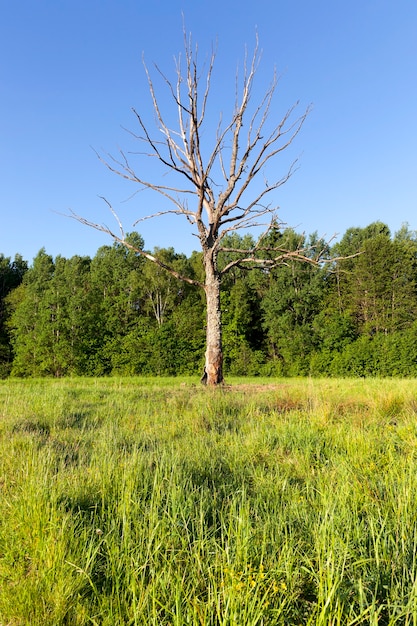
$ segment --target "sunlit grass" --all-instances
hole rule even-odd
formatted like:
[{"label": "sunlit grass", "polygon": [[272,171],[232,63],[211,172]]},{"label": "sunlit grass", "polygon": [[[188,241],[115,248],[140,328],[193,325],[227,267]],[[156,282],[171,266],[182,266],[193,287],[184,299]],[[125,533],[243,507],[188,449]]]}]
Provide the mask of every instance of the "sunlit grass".
[{"label": "sunlit grass", "polygon": [[13,380],[0,382],[0,626],[121,625],[291,625],[417,624],[417,381],[368,380],[231,380],[231,385],[216,391],[205,389],[190,379],[113,379]]}]

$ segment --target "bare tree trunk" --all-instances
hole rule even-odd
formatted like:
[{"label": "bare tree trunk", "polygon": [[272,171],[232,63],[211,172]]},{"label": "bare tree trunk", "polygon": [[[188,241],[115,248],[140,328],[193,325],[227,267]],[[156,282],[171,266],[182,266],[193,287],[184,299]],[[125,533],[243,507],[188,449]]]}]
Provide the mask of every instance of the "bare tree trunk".
[{"label": "bare tree trunk", "polygon": [[216,269],[212,258],[205,259],[206,275],[205,288],[207,312],[206,339],[205,370],[201,382],[210,386],[214,386],[223,383],[223,366],[222,332],[221,319],[220,294],[220,276]]}]

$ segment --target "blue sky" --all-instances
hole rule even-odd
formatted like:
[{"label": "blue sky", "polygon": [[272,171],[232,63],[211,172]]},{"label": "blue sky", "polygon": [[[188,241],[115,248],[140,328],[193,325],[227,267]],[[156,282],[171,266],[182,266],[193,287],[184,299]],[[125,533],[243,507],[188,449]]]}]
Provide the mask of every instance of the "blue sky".
[{"label": "blue sky", "polygon": [[[300,231],[322,235],[343,234],[347,228],[381,220],[395,232],[404,221],[417,230],[417,2],[413,0],[315,0],[259,0],[245,3],[225,0],[82,0],[0,0],[0,253],[13,257],[17,252],[30,262],[43,246],[52,256],[94,255],[100,245],[111,243],[107,237],[61,215],[71,209],[93,221],[111,223],[111,217],[99,195],[107,198],[119,213],[128,232],[137,218],[158,208],[159,197],[139,194],[128,200],[134,189],[112,174],[98,161],[93,149],[114,154],[130,142],[122,126],[136,130],[131,107],[146,115],[151,114],[141,54],[149,65],[155,62],[174,79],[174,57],[183,49],[182,15],[202,58],[211,51],[212,43],[218,40],[210,114],[216,122],[221,111],[226,118],[232,109],[235,72],[244,55],[245,46],[252,50],[257,30],[263,54],[257,77],[259,94],[268,87],[275,66],[281,77],[276,96],[276,114],[283,113],[298,99],[301,111],[311,103],[314,107],[289,154],[276,161],[277,172],[284,173],[294,155],[300,158],[300,168],[285,186],[278,190],[272,201],[279,205],[281,220]],[[199,246],[186,221],[163,218],[139,226],[147,248],[171,246],[188,254]],[[161,91],[162,104],[167,92]]]}]

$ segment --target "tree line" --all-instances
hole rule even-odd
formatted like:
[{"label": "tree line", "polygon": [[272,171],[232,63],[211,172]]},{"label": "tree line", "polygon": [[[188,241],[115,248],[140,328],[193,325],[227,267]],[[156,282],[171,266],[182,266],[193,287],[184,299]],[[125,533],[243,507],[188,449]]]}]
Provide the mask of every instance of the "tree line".
[{"label": "tree line", "polygon": [[[259,271],[236,264],[224,279],[221,289],[222,324],[225,373],[237,375],[305,376],[417,376],[417,233],[405,225],[393,235],[386,224],[375,222],[364,228],[349,228],[339,241],[324,251],[323,259],[335,259],[318,267],[289,257],[280,266]],[[179,280],[132,250],[145,247],[140,234],[132,233],[128,237],[133,249],[117,243],[101,247],[94,256],[52,257],[42,248],[30,266],[19,254],[12,260],[0,254],[0,376],[141,375],[199,374],[204,363],[206,303],[201,291],[192,285]],[[202,252],[194,252],[188,257],[170,248],[156,248],[151,253],[163,263],[200,282],[204,270]],[[318,239],[316,234],[307,236],[290,230],[270,233],[274,249],[315,250]],[[257,246],[252,236],[233,233],[219,258],[220,268],[230,263],[236,250]]]}]

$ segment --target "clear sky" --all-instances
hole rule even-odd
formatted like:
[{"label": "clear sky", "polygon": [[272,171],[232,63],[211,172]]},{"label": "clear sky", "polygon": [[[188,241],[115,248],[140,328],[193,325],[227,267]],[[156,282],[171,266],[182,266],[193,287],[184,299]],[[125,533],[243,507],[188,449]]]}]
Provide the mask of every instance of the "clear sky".
[{"label": "clear sky", "polygon": [[[123,126],[136,130],[132,107],[147,115],[150,111],[141,54],[150,65],[155,62],[174,79],[174,57],[183,49],[182,16],[197,45],[202,59],[218,41],[210,114],[216,121],[221,110],[227,118],[234,100],[222,96],[234,82],[236,67],[243,58],[245,46],[252,50],[257,30],[263,54],[256,82],[260,90],[268,88],[274,67],[281,76],[277,97],[277,111],[285,112],[296,100],[300,100],[300,112],[311,103],[313,108],[292,151],[300,160],[300,168],[272,200],[281,207],[280,219],[302,232],[324,235],[343,234],[347,228],[381,220],[395,232],[404,221],[417,230],[417,1],[411,0],[261,0],[252,1],[206,0],[0,0],[0,253],[13,257],[17,252],[30,262],[43,246],[52,256],[94,255],[100,245],[112,243],[107,237],[61,215],[70,209],[94,221],[111,223],[111,217],[99,196],[106,197],[120,214],[128,232],[137,218],[158,208],[159,197],[139,194],[128,200],[134,189],[104,168],[92,150],[115,153],[129,142]],[[199,247],[186,222],[161,218],[139,226],[147,248],[173,246],[177,252],[189,253]],[[276,161],[277,171],[284,173],[292,155]]]}]

